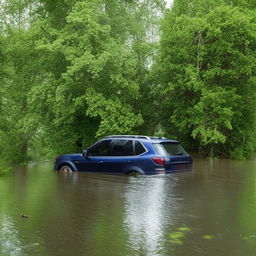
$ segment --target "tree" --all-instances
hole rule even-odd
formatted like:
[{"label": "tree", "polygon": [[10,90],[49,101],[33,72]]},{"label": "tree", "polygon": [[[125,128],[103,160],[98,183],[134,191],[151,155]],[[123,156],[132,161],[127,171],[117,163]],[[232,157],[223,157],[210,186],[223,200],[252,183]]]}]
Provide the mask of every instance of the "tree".
[{"label": "tree", "polygon": [[[134,133],[141,128],[143,121],[141,110],[144,103],[141,99],[142,94],[147,95],[147,90],[143,89],[155,51],[155,43],[160,12],[164,10],[164,0],[131,1],[125,0],[114,1],[110,0],[85,1],[77,0],[68,1],[30,0],[11,0],[4,2],[0,11],[3,36],[3,46],[0,50],[0,57],[3,62],[1,73],[1,94],[0,104],[1,118],[0,122],[1,140],[1,156],[13,162],[22,162],[34,157],[51,156],[60,153],[79,151],[93,142],[96,138],[115,133]],[[156,18],[151,18],[154,12]]]},{"label": "tree", "polygon": [[192,145],[203,152],[213,155],[220,155],[228,157],[242,157],[255,150],[255,77],[255,52],[256,48],[255,39],[255,16],[254,12],[236,7],[228,6],[221,6],[210,10],[204,17],[192,17],[185,15],[176,15],[175,11],[167,13],[162,25],[163,35],[161,39],[160,56],[156,69],[162,82],[156,88],[161,90],[164,101],[162,105],[163,115],[163,125],[167,133],[180,136],[183,134],[190,141],[197,140]]},{"label": "tree", "polygon": [[[52,18],[39,21],[30,28],[36,36],[36,48],[41,56],[41,70],[37,76],[38,82],[31,90],[28,95],[30,113],[36,114],[37,129],[34,148],[44,148],[50,155],[63,152],[78,151],[94,142],[96,137],[101,137],[111,134],[135,133],[143,123],[143,118],[141,112],[141,90],[145,76],[148,72],[150,59],[155,49],[153,38],[148,36],[148,29],[152,26],[152,36],[155,32],[158,18],[149,20],[149,14],[163,8],[163,1],[142,1],[138,3],[131,1],[76,1],[64,4],[68,11],[55,9],[48,1],[42,1],[46,6],[46,10]],[[56,20],[56,14],[59,18],[61,25]],[[47,154],[45,151],[39,154]],[[145,16],[146,21],[142,20]]]}]

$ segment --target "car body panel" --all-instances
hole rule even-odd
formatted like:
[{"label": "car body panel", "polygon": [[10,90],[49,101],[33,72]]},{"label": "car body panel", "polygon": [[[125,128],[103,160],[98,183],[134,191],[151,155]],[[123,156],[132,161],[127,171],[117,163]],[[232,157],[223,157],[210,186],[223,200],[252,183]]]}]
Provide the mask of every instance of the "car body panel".
[{"label": "car body panel", "polygon": [[[134,155],[123,156],[107,155],[102,156],[92,155],[74,154],[70,154],[59,156],[55,159],[54,170],[59,170],[61,166],[65,164],[70,166],[75,171],[80,171],[100,173],[119,174],[128,174],[132,172],[136,172],[149,175],[156,174],[162,174],[181,171],[190,170],[192,169],[192,159],[186,152],[186,155],[164,156],[165,162],[164,164],[158,164],[153,161],[151,157],[164,157],[159,155],[153,145],[163,143],[168,143],[180,145],[178,141],[162,138],[147,139],[141,138],[132,138],[126,137],[122,140],[119,135],[118,140],[125,143],[130,140],[134,141],[132,145]],[[135,155],[135,141],[139,141],[144,148],[143,154]],[[97,142],[87,149],[87,152],[93,152],[95,146],[102,142],[102,144],[107,143],[106,141],[111,139],[107,137]],[[109,147],[114,147],[110,144],[118,138],[112,137]],[[110,152],[114,148],[109,148]],[[131,148],[131,144],[129,141],[129,145]]]}]

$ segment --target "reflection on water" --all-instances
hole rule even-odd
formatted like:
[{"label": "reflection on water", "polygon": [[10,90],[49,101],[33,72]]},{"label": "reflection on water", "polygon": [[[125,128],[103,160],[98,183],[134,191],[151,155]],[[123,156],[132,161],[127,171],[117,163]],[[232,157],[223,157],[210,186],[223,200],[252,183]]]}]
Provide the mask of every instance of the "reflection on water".
[{"label": "reflection on water", "polygon": [[19,255],[22,251],[22,245],[19,239],[18,238],[18,231],[16,230],[14,225],[10,218],[6,217],[7,216],[2,216],[1,219],[0,224],[1,222],[0,231],[0,238],[1,236],[0,245],[0,251],[1,255]]},{"label": "reflection on water", "polygon": [[[0,219],[0,255],[8,255],[12,256],[25,255],[29,255],[32,253],[36,253],[33,255],[39,254],[43,252],[43,250],[39,242],[33,242],[34,238],[33,237],[29,242],[23,243],[22,238],[22,234],[16,229],[16,225],[17,225],[10,217],[6,216],[1,216]],[[34,235],[35,234],[31,234],[32,238]],[[38,238],[37,241],[39,241]]]},{"label": "reflection on water", "polygon": [[170,199],[171,191],[165,191],[165,176],[160,177],[153,177],[141,179],[135,179],[127,186],[124,198],[125,206],[125,218],[124,222],[129,235],[129,244],[132,248],[132,249],[141,254],[153,256],[162,255],[163,251],[163,242],[165,239],[165,233],[164,235],[165,228],[168,222],[170,223],[172,219],[172,209],[176,208],[175,200],[172,200],[172,208],[166,211],[166,201]]},{"label": "reflection on water", "polygon": [[[177,173],[168,175],[136,178],[131,177],[82,173],[65,174],[52,172],[52,164],[33,165],[16,169],[6,176],[0,178],[0,256],[52,255],[57,256],[79,255],[98,256],[182,256],[186,255],[195,256],[201,255],[212,256],[256,256],[256,168],[255,161],[248,161],[240,162],[228,160],[217,160],[195,159],[192,172]],[[29,219],[21,219],[20,212],[29,215]]]}]

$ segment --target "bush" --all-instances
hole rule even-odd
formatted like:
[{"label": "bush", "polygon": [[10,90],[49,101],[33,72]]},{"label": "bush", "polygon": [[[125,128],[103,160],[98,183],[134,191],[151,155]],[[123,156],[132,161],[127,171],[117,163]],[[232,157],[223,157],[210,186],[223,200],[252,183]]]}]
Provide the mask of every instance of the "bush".
[{"label": "bush", "polygon": [[0,161],[0,176],[4,175],[11,171],[11,168],[10,167],[6,167],[8,166],[3,162]]}]

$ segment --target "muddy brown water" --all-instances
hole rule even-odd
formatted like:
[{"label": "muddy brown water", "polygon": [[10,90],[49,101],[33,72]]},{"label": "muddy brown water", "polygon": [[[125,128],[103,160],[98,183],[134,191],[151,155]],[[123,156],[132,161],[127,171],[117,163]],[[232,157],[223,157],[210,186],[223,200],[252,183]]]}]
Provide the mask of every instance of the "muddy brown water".
[{"label": "muddy brown water", "polygon": [[[216,255],[221,256],[256,256],[256,161],[211,160],[198,158],[194,160],[193,171],[164,175],[138,178],[112,175],[106,175],[86,173],[77,173],[69,174],[53,172],[51,163],[33,165],[17,168],[8,175],[0,177],[0,256],[22,256],[26,255],[47,256],[66,256],[70,255],[79,256],[182,256]],[[22,219],[21,213],[30,216]]]}]

